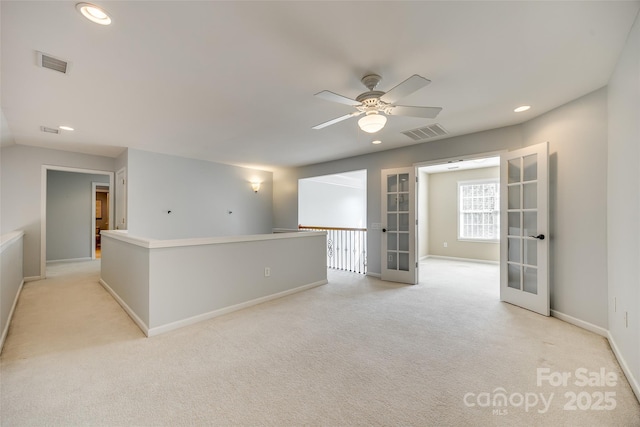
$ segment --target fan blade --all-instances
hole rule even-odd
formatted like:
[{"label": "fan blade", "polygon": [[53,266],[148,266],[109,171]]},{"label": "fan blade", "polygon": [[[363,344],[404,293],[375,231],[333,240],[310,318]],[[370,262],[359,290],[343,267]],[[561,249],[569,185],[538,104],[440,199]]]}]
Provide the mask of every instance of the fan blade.
[{"label": "fan blade", "polygon": [[390,113],[392,115],[399,115],[406,116],[432,119],[436,117],[442,109],[441,107],[430,107],[408,106],[394,106]]},{"label": "fan blade", "polygon": [[323,128],[347,119],[353,117],[354,117],[359,115],[363,113],[359,111],[352,113],[333,119],[315,126],[311,129],[321,129]]},{"label": "fan blade", "polygon": [[351,106],[357,106],[361,104],[361,103],[357,101],[326,90],[313,95],[326,100],[339,103],[344,104]]},{"label": "fan blade", "polygon": [[413,75],[390,90],[382,96],[381,95],[380,100],[387,103],[392,104],[405,97],[415,92],[421,88],[429,84],[431,81],[425,78],[418,75]]}]

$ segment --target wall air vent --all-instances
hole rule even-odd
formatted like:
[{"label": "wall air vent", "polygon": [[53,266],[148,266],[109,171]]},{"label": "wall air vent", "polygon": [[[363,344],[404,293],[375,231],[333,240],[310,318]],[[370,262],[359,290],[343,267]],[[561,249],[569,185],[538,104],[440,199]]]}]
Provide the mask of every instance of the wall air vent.
[{"label": "wall air vent", "polygon": [[441,125],[437,124],[432,125],[428,126],[403,132],[402,133],[410,138],[415,141],[419,141],[427,139],[432,138],[443,136],[449,134]]},{"label": "wall air vent", "polygon": [[60,132],[61,131],[57,128],[53,128],[45,126],[41,126],[41,131],[46,133],[59,134]]},{"label": "wall air vent", "polygon": [[37,62],[38,66],[66,74],[68,73],[70,63],[42,52],[37,52]]}]

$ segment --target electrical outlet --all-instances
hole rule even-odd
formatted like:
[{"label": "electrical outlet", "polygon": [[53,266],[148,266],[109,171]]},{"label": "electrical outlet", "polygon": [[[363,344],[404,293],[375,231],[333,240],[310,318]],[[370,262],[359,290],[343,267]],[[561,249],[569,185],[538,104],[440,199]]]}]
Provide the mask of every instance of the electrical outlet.
[{"label": "electrical outlet", "polygon": [[266,277],[270,277],[271,273],[271,271],[270,267],[265,267],[264,272],[264,276]]},{"label": "electrical outlet", "polygon": [[443,245],[444,248],[447,248],[448,247],[448,243],[446,242],[444,242]]}]

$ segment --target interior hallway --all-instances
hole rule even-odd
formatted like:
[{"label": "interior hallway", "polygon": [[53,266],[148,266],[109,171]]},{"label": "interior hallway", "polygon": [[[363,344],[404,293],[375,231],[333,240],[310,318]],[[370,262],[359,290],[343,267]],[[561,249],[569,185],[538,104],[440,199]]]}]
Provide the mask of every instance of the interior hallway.
[{"label": "interior hallway", "polygon": [[[638,426],[640,407],[604,338],[553,318],[547,318],[498,301],[497,266],[430,259],[421,264],[421,285],[411,286],[389,283],[360,275],[329,270],[329,284],[147,339],[119,306],[98,283],[99,261],[53,264],[48,269],[48,279],[25,284],[0,361],[1,379],[1,425],[195,425],[525,425]],[[536,385],[536,368],[549,368],[551,372],[572,372],[583,367],[592,373],[604,369],[618,376],[615,387],[591,387]],[[533,393],[552,399],[546,412],[541,402],[525,411],[524,406],[480,407],[477,396],[501,388],[507,395]],[[565,410],[565,393],[604,392],[615,392],[614,410]]]}]

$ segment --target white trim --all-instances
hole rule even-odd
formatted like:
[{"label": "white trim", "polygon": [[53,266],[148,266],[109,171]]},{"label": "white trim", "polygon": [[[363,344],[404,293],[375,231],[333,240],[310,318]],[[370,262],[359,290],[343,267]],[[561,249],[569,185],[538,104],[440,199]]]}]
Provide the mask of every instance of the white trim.
[{"label": "white trim", "polygon": [[1,353],[7,336],[12,319],[17,303],[25,282],[24,278],[19,286],[19,287],[9,313],[5,327],[0,338],[0,353]]},{"label": "white trim", "polygon": [[30,277],[25,277],[24,280],[25,283],[35,281],[42,280],[46,277],[38,276],[28,276]]},{"label": "white trim", "polygon": [[273,228],[272,231],[272,233],[288,233],[297,232],[301,232],[303,231],[298,229],[278,228]]},{"label": "white trim", "polygon": [[608,337],[608,332],[606,329],[593,324],[571,316],[563,313],[556,310],[551,309],[550,312],[551,316],[566,322],[604,337]]},{"label": "white trim", "polygon": [[[115,204],[117,209],[114,211],[110,211],[110,215],[113,219],[109,222],[115,225],[115,229],[118,229],[124,230],[128,229],[128,185],[128,176],[127,167],[125,166],[115,172],[115,178],[118,182],[114,182],[113,190],[116,195],[111,206]],[[124,225],[124,228],[120,228],[120,219],[118,210],[122,210],[122,217]],[[124,179],[122,185],[119,184],[120,178]],[[109,230],[114,229],[114,227],[110,225]],[[121,201],[119,199],[121,195]]]},{"label": "white trim", "polygon": [[90,261],[93,259],[90,257],[82,257],[81,258],[63,259],[57,260],[53,260],[45,261],[47,265],[51,264],[62,263],[79,262]]},{"label": "white trim", "polygon": [[149,336],[149,328],[125,302],[119,296],[101,277],[99,282],[105,289],[118,303],[147,337]]},{"label": "white trim", "polygon": [[376,278],[381,279],[381,274],[379,273],[368,272],[364,275]]},{"label": "white trim", "polygon": [[217,317],[233,312],[286,296],[329,283],[326,279],[312,283],[267,296],[261,297],[248,301],[219,309],[206,313],[201,314],[185,319],[159,326],[151,328],[147,331],[147,336],[150,337],[174,330],[180,328]]},{"label": "white trim", "polygon": [[9,233],[0,236],[0,253],[4,252],[7,248],[24,236],[24,231],[20,230]]},{"label": "white trim", "polygon": [[322,280],[274,294],[258,298],[248,301],[191,317],[164,325],[150,328],[136,314],[117,294],[101,277],[99,282],[107,291],[120,305],[147,337],[151,337],[157,335],[213,318],[256,305],[310,289],[322,285],[327,284],[328,280]]},{"label": "white trim", "polygon": [[[46,279],[46,234],[47,226],[46,222],[47,206],[47,172],[50,170],[97,175],[105,175],[109,176],[109,184],[110,188],[113,188],[114,180],[114,172],[110,171],[98,170],[70,167],[50,165],[43,164],[41,167],[41,181],[40,220],[41,224],[40,243],[40,279]],[[113,218],[113,204],[110,204],[109,211],[110,218]]]},{"label": "white trim", "polygon": [[629,367],[621,353],[613,337],[608,330],[606,336],[608,340],[614,354],[633,391],[637,399],[640,403],[640,382],[634,376],[632,371]]},{"label": "white trim", "polygon": [[467,161],[486,158],[493,157],[499,157],[503,153],[509,152],[505,149],[500,150],[481,153],[465,155],[454,157],[445,158],[433,160],[414,163],[413,164],[416,168],[420,168],[428,166],[432,166],[450,163],[450,162]]},{"label": "white trim", "polygon": [[501,263],[498,261],[486,260],[478,259],[474,259],[455,257],[444,256],[434,255],[428,255],[425,257],[421,258],[421,260],[428,258],[440,259],[457,261],[468,262],[480,263],[487,264],[498,265]]},{"label": "white trim", "polygon": [[302,238],[313,236],[326,236],[326,231],[311,231],[287,233],[231,236],[212,237],[165,240],[158,240],[134,236],[130,236],[126,230],[109,230],[102,233],[102,237],[109,237],[148,249],[207,245],[216,244],[234,243],[283,239]]}]

